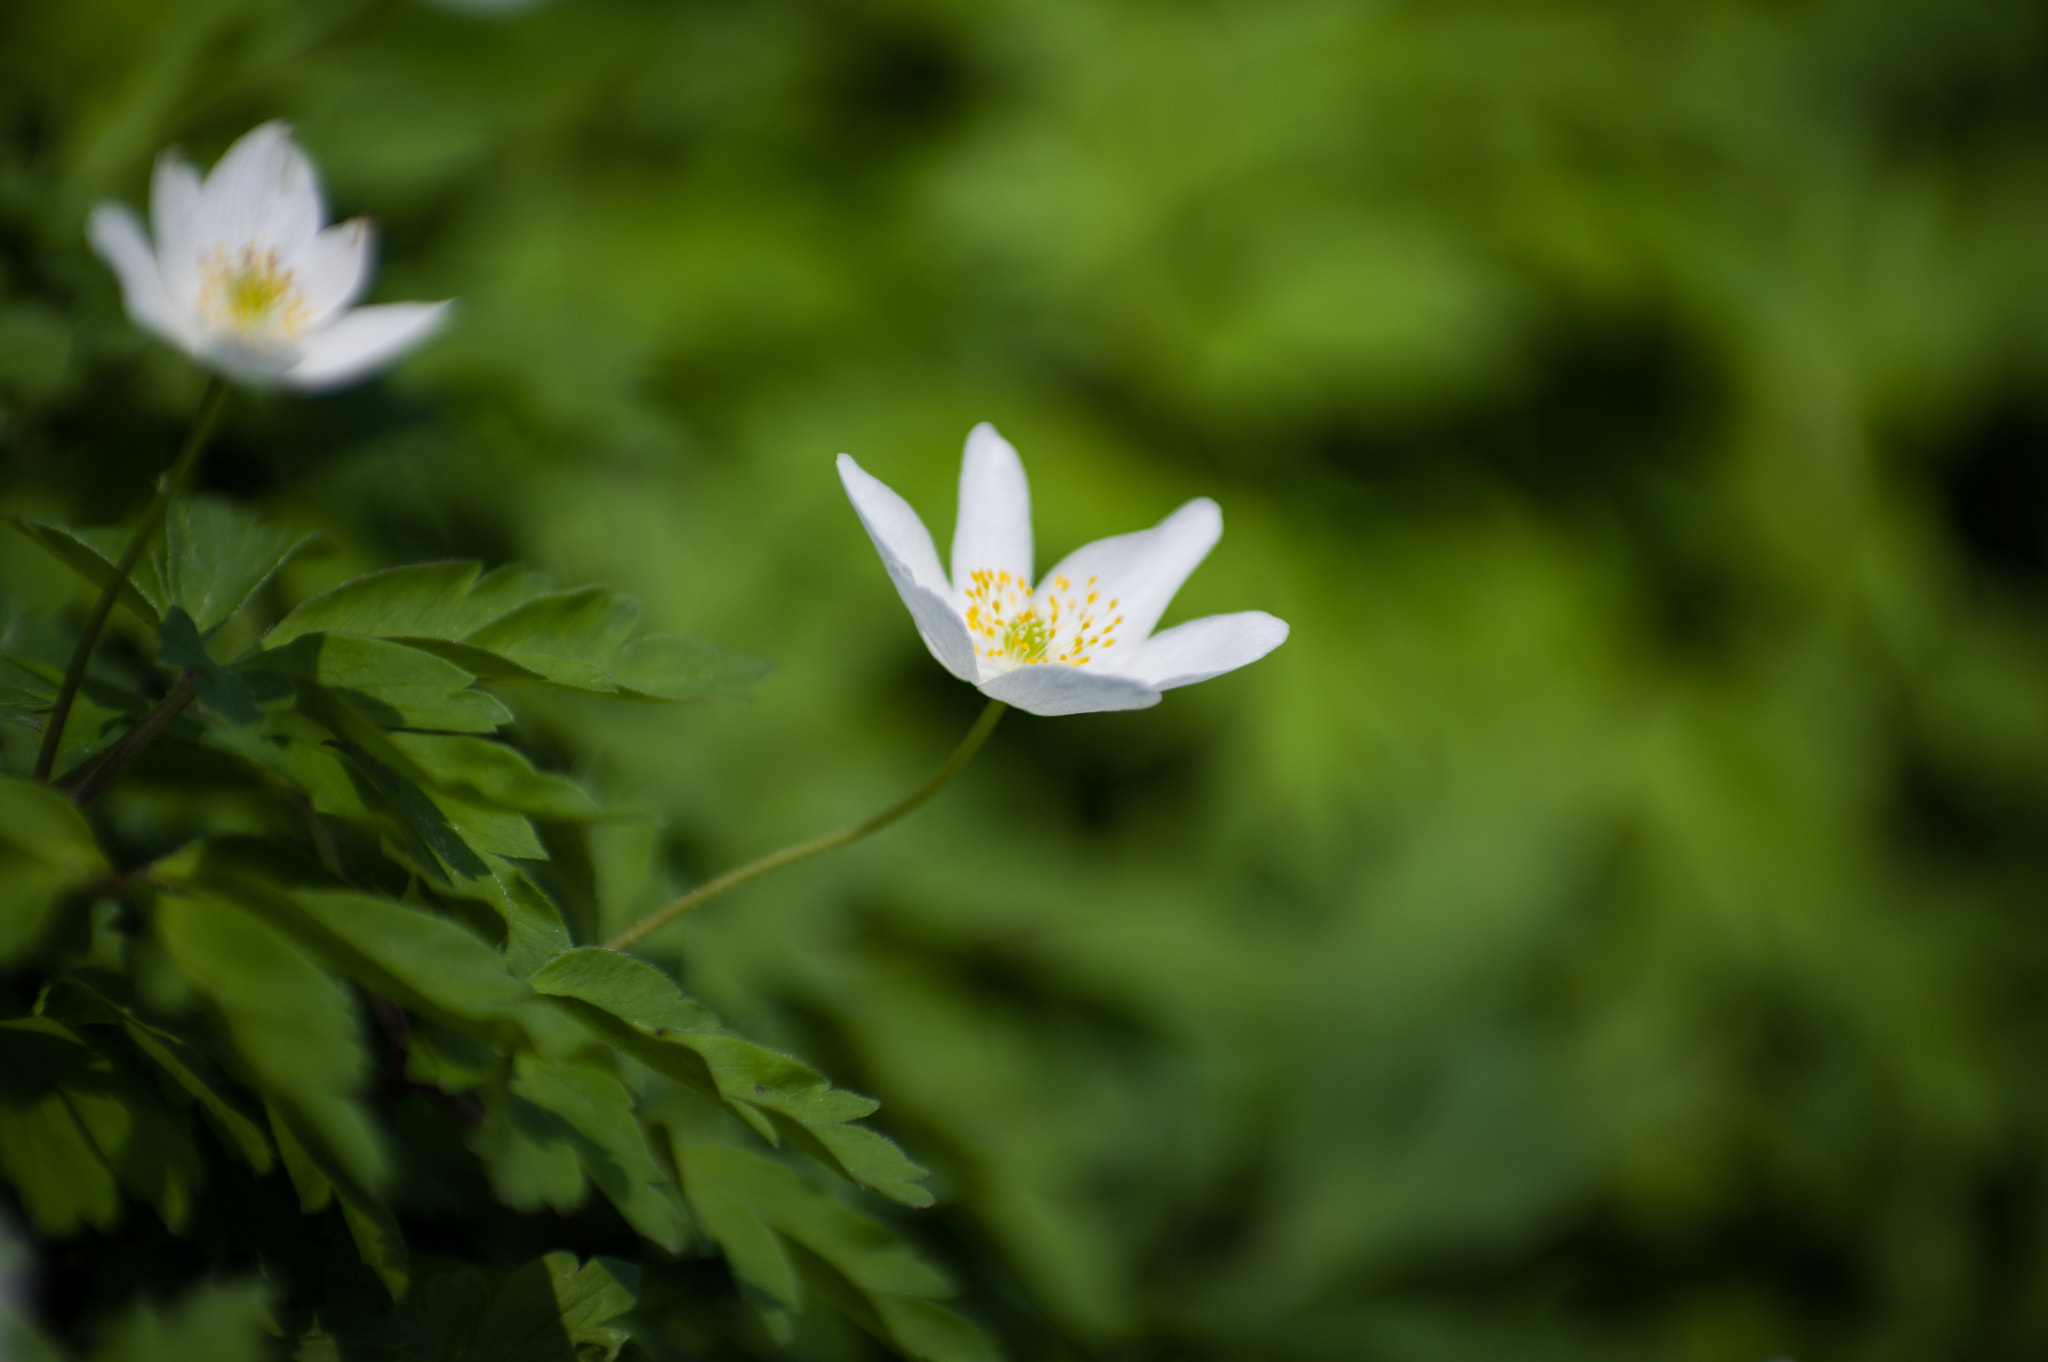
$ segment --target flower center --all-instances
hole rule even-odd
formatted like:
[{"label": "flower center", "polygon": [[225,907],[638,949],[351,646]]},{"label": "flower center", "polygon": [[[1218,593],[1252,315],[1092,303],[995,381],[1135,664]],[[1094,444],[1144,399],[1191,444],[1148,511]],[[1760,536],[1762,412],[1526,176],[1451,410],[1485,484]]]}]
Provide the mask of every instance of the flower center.
[{"label": "flower center", "polygon": [[1049,663],[1081,667],[1115,644],[1115,630],[1122,621],[1116,597],[1102,605],[1097,579],[1092,577],[1078,587],[1064,575],[1041,584],[1035,593],[1026,581],[1004,570],[981,569],[972,574],[966,596],[965,617],[977,655],[1004,670]]},{"label": "flower center", "polygon": [[252,245],[245,245],[232,256],[217,248],[202,265],[201,310],[218,325],[246,334],[253,332],[295,334],[303,324],[306,310],[303,296],[292,271],[281,267],[274,252],[258,253]]}]

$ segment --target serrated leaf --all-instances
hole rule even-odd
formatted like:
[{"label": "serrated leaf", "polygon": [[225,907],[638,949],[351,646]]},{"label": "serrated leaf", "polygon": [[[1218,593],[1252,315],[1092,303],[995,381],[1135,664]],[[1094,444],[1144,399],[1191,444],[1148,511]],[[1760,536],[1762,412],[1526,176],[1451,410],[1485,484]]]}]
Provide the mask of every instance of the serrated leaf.
[{"label": "serrated leaf", "polygon": [[540,597],[460,638],[464,644],[493,653],[536,675],[576,689],[607,691],[617,688],[607,664],[631,634],[639,611],[636,602],[598,587]]},{"label": "serrated leaf", "polygon": [[[19,530],[99,590],[111,579],[126,542],[128,532],[116,529],[81,530],[26,516],[15,515],[8,518]],[[140,561],[116,598],[153,630],[159,626],[165,601],[152,564]]]},{"label": "serrated leaf", "polygon": [[91,1355],[94,1362],[257,1362],[266,1356],[270,1321],[267,1289],[257,1284],[208,1284],[196,1287],[170,1310],[161,1312],[145,1302],[136,1305],[114,1325],[103,1345]]},{"label": "serrated leaf", "polygon": [[441,788],[468,796],[478,802],[545,819],[561,821],[584,821],[599,813],[597,802],[584,788],[566,777],[538,771],[523,753],[505,743],[466,735],[396,732],[390,735],[392,743]]},{"label": "serrated leaf", "polygon": [[166,1074],[176,1086],[195,1100],[226,1144],[260,1175],[270,1171],[274,1155],[262,1128],[225,1089],[207,1058],[186,1038],[138,1014],[126,1000],[125,983],[116,975],[93,973],[87,977],[73,976],[54,981],[39,1004],[40,1013],[73,1026],[107,1025],[120,1027],[131,1043]]},{"label": "serrated leaf", "polygon": [[165,604],[184,608],[202,634],[209,634],[231,617],[312,536],[296,537],[289,530],[266,523],[218,498],[196,497],[175,501],[167,517],[166,547],[157,561]]},{"label": "serrated leaf", "polygon": [[610,1324],[637,1304],[639,1268],[616,1259],[594,1258],[579,1267],[573,1254],[558,1251],[510,1273],[492,1294],[470,1355],[495,1362],[572,1362],[581,1348],[594,1347],[604,1359],[615,1357],[626,1336]]},{"label": "serrated leaf", "polygon": [[286,1110],[333,1154],[356,1182],[370,1188],[382,1183],[387,1163],[379,1135],[354,1100],[368,1077],[369,1063],[352,1001],[347,992],[274,927],[228,896],[197,886],[187,892],[162,894],[157,902],[154,925],[167,960],[190,990],[212,1004],[236,1053],[265,1095]]},{"label": "serrated leaf", "polygon": [[278,1150],[300,1198],[302,1212],[314,1214],[337,1202],[361,1259],[379,1279],[395,1302],[405,1297],[410,1285],[410,1254],[395,1216],[380,1195],[362,1185],[331,1151],[331,1144],[308,1130],[300,1117],[271,1103],[266,1106]]},{"label": "serrated leaf", "polygon": [[689,1226],[677,1192],[649,1146],[634,1111],[631,1095],[615,1074],[589,1063],[526,1053],[516,1057],[511,1093],[561,1118],[573,1132],[579,1157],[588,1175],[638,1233],[673,1253],[689,1241]]},{"label": "serrated leaf", "polygon": [[383,728],[408,728],[475,733],[491,732],[513,717],[498,699],[470,686],[475,677],[455,665],[412,648],[377,639],[338,634],[306,634],[283,647],[252,654],[236,662],[235,670],[267,670],[328,688],[372,722]]},{"label": "serrated leaf", "polygon": [[346,739],[335,742],[334,749],[357,778],[366,804],[374,804],[388,811],[414,844],[415,869],[437,878],[473,879],[488,874],[488,867],[480,855],[459,833],[440,806],[407,774],[385,763]]},{"label": "serrated leaf", "polygon": [[522,568],[504,567],[484,575],[476,562],[441,562],[406,566],[368,574],[305,601],[285,616],[265,637],[266,647],[279,647],[303,635],[319,632],[389,638],[459,639],[551,590],[545,579]]},{"label": "serrated leaf", "polygon": [[931,1194],[918,1183],[929,1174],[880,1134],[845,1124],[872,1114],[879,1106],[871,1099],[832,1087],[822,1074],[800,1061],[710,1026],[708,1013],[682,995],[676,984],[644,961],[597,947],[565,952],[528,978],[535,991],[565,1000],[582,1020],[645,1065],[704,1094],[719,1098],[770,1140],[781,1133],[858,1184],[912,1207],[931,1204]]},{"label": "serrated leaf", "polygon": [[689,1207],[707,1236],[717,1244],[737,1281],[784,1311],[799,1312],[803,1306],[803,1295],[797,1270],[778,1234],[745,1202],[721,1186],[714,1175],[706,1175],[679,1156]]},{"label": "serrated leaf", "polygon": [[527,981],[537,992],[589,1002],[635,1024],[656,1036],[667,1030],[714,1031],[719,1026],[714,1015],[700,1003],[683,995],[674,981],[643,960],[604,948],[586,947],[562,953]]},{"label": "serrated leaf", "polygon": [[63,1093],[79,1123],[123,1188],[132,1196],[152,1206],[169,1229],[179,1231],[189,1219],[203,1175],[198,1152],[192,1141],[189,1120],[167,1108],[152,1084],[137,1081],[134,1075],[121,1071],[105,1053],[95,1052],[86,1074],[64,1086]]},{"label": "serrated leaf", "polygon": [[272,1137],[289,1180],[298,1196],[301,1212],[315,1215],[332,1203],[335,1187],[314,1157],[306,1141],[301,1139],[284,1113],[273,1103],[265,1103]]},{"label": "serrated leaf", "polygon": [[482,680],[539,684],[653,700],[732,699],[744,694],[768,669],[765,663],[730,655],[710,645],[669,638],[630,639],[639,607],[630,598],[598,588],[556,592],[539,575],[507,567],[480,576],[476,563],[436,563],[370,574],[303,603],[272,630],[265,643],[273,649],[318,632],[394,640],[439,658]]},{"label": "serrated leaf", "polygon": [[463,927],[422,908],[357,892],[283,888],[207,860],[195,870],[195,881],[257,915],[331,970],[449,1028],[508,1039],[516,1033],[517,1012],[532,996],[532,990],[509,974],[502,956]]},{"label": "serrated leaf", "polygon": [[991,1341],[969,1321],[930,1302],[954,1294],[950,1283],[884,1226],[870,1220],[786,1167],[742,1149],[676,1143],[674,1152],[692,1210],[726,1256],[735,1276],[778,1308],[797,1310],[803,1305],[799,1272],[845,1313],[905,1354],[938,1362],[991,1362],[998,1356]]},{"label": "serrated leaf", "polygon": [[482,1093],[488,1117],[471,1136],[471,1146],[483,1161],[494,1196],[515,1210],[530,1212],[545,1207],[564,1214],[575,1211],[585,1199],[586,1181],[573,1128],[560,1116],[509,1090],[509,1083],[499,1083]]},{"label": "serrated leaf", "polygon": [[709,700],[739,700],[747,698],[758,683],[772,671],[772,665],[764,660],[731,653],[712,644],[666,636],[655,636],[630,643],[611,659],[611,670],[620,690],[635,696],[668,701]]},{"label": "serrated leaf", "polygon": [[113,1173],[81,1125],[59,1085],[67,1079],[75,1081],[88,1070],[92,1053],[64,1028],[40,1017],[0,1024],[0,1168],[38,1230],[51,1237],[66,1238],[85,1227],[108,1229],[119,1219],[121,1207],[118,1185]]},{"label": "serrated leaf", "polygon": [[45,785],[0,775],[0,963],[12,962],[33,947],[49,924],[51,915],[66,894],[107,876],[111,871],[84,816],[67,798]]},{"label": "serrated leaf", "polygon": [[233,724],[254,724],[262,716],[262,707],[290,698],[295,691],[292,682],[279,672],[263,670],[233,671],[214,661],[205,648],[198,625],[182,606],[173,606],[166,612],[159,633],[159,663],[169,668],[188,669],[195,674],[197,697],[204,706]]}]

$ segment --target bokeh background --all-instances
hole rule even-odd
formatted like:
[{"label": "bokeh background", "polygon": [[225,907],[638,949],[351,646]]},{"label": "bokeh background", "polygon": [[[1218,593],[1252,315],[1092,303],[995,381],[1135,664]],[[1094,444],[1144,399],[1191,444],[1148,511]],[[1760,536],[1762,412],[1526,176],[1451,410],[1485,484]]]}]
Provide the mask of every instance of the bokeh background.
[{"label": "bokeh background", "polygon": [[[96,199],[143,200],[155,150],[175,141],[203,164],[262,118],[294,120],[341,214],[375,213],[384,245],[375,299],[458,296],[458,324],[384,381],[319,401],[238,395],[202,481],[331,537],[281,585],[286,600],[367,567],[427,557],[516,558],[637,593],[653,623],[775,659],[751,706],[676,710],[529,706],[524,722],[555,761],[599,778],[663,868],[609,892],[613,918],[735,861],[865,812],[922,778],[979,706],[924,654],[831,471],[842,449],[906,494],[947,542],[961,438],[986,418],[1018,444],[1033,478],[1041,561],[1213,494],[1227,533],[1168,617],[1269,608],[1295,629],[1271,659],[1137,714],[1007,722],[944,798],[868,844],[733,894],[654,945],[725,1017],[884,1100],[881,1124],[937,1170],[943,1205],[904,1227],[967,1282],[966,1306],[1020,1359],[2039,1358],[2048,1342],[2048,10],[2029,0],[1182,0],[566,0],[505,14],[333,0],[0,5],[0,443],[6,507],[107,523],[136,510],[198,400],[202,376],[130,327],[81,227]],[[10,610],[72,600],[60,571],[11,534],[0,550]]]}]

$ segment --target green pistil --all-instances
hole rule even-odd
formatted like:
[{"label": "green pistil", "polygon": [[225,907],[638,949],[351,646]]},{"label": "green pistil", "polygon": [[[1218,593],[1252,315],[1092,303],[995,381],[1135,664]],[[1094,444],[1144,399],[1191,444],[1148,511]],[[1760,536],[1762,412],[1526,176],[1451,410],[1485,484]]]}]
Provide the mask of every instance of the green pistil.
[{"label": "green pistil", "polygon": [[1011,622],[1004,636],[1004,653],[1015,662],[1032,663],[1045,661],[1050,641],[1050,631],[1034,611],[1028,610]]}]

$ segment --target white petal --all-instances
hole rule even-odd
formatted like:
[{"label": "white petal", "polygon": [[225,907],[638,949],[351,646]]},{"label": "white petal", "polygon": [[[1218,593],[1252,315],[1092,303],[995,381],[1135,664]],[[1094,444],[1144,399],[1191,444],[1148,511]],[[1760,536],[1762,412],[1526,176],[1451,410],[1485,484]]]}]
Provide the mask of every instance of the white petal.
[{"label": "white petal", "polygon": [[1289,625],[1266,612],[1252,611],[1199,618],[1159,633],[1141,644],[1134,657],[1117,671],[1162,691],[1206,680],[1256,661],[1279,646],[1289,635]]},{"label": "white petal", "polygon": [[121,283],[125,308],[133,321],[191,352],[194,347],[193,330],[187,317],[173,304],[157,260],[135,215],[123,205],[101,203],[88,215],[87,236],[95,251],[112,267]]},{"label": "white petal", "polygon": [[955,593],[964,597],[976,569],[1006,570],[1023,583],[1031,582],[1033,550],[1028,483],[1016,451],[989,423],[981,423],[972,430],[965,445],[960,479],[958,517],[951,555],[952,581]]},{"label": "white petal", "polygon": [[973,683],[977,675],[972,646],[964,620],[949,600],[950,593],[930,536],[920,518],[898,494],[860,468],[848,454],[838,455],[837,467],[848,495],[931,654],[956,677]]},{"label": "white petal", "polygon": [[196,172],[172,149],[159,154],[153,176],[150,213],[158,263],[171,298],[183,313],[197,309],[200,280],[200,262],[209,244],[204,237],[206,219],[201,182]]},{"label": "white petal", "polygon": [[390,304],[358,308],[343,314],[330,325],[303,338],[301,360],[280,376],[287,385],[313,391],[339,386],[363,378],[424,339],[445,321],[448,302]]},{"label": "white petal", "polygon": [[249,244],[259,251],[297,252],[320,229],[326,213],[315,171],[298,147],[287,124],[275,121],[261,125],[237,141],[214,167],[203,185],[208,238],[233,252]]},{"label": "white petal", "polygon": [[1149,635],[1180,586],[1221,537],[1221,514],[1214,500],[1199,497],[1182,506],[1152,529],[1100,540],[1075,551],[1053,568],[1046,578],[1066,576],[1079,586],[1091,577],[1099,578],[1101,596],[1117,600],[1116,611],[1124,620],[1116,635],[1123,640],[1140,640]]},{"label": "white petal", "polygon": [[371,222],[366,218],[358,218],[323,229],[282,263],[292,272],[305,308],[304,325],[318,329],[359,295],[368,282],[372,240]]},{"label": "white petal", "polygon": [[1131,678],[1085,668],[1048,664],[1021,667],[983,682],[978,688],[985,694],[1036,715],[1050,717],[1082,713],[1142,709],[1158,704],[1161,697],[1158,689]]}]

